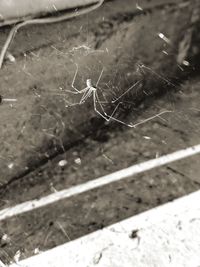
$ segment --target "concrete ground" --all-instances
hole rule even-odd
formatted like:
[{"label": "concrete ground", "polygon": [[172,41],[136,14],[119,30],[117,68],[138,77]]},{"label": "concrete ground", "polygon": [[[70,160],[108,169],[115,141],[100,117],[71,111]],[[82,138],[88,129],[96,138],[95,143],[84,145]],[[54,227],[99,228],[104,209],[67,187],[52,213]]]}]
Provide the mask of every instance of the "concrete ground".
[{"label": "concrete ground", "polygon": [[80,267],[85,266],[92,267],[96,266],[109,267],[115,266],[116,267],[126,266],[130,267],[134,266],[143,267],[149,266],[150,267],[160,266],[167,267],[175,267],[180,266],[184,267],[191,266],[199,266],[200,260],[199,250],[200,248],[200,238],[198,231],[200,222],[199,218],[200,212],[200,191],[189,195],[138,215],[119,222],[115,224],[97,231],[65,244],[58,246],[52,249],[29,258],[12,265],[10,267],[24,266],[29,267],[36,267],[39,265],[46,267],[52,266],[61,267],[66,266],[66,261],[68,266]]},{"label": "concrete ground", "polygon": [[[16,64],[7,63],[0,73],[2,95],[17,97],[19,104],[13,106],[1,105],[1,167],[0,208],[3,209],[31,199],[36,199],[54,192],[77,185],[131,165],[200,143],[200,108],[200,97],[199,93],[200,81],[195,60],[191,57],[190,65],[194,68],[185,69],[178,64],[175,56],[165,52],[174,50],[158,37],[157,33],[167,31],[173,41],[178,38],[176,46],[180,48],[181,40],[185,40],[182,33],[182,39],[174,33],[180,33],[179,29],[186,26],[187,22],[174,27],[182,15],[189,22],[191,12],[184,13],[182,9],[190,7],[183,2],[181,9],[175,9],[173,0],[163,8],[162,4],[167,1],[143,1],[147,5],[161,5],[133,19],[134,15],[130,11],[130,5],[136,6],[134,2],[126,0],[126,5],[122,6],[121,1],[107,1],[99,17],[94,13],[73,23],[56,25],[25,29],[19,33],[11,50],[16,58]],[[0,222],[0,259],[6,263],[11,262],[18,252],[20,259],[33,255],[38,249],[44,251],[129,217],[197,190],[200,186],[200,169],[199,165],[200,155],[192,157],[129,178],[50,205]],[[142,77],[142,85],[122,99],[123,108],[120,108],[117,115],[126,125],[115,122],[107,123],[96,115],[91,101],[82,106],[78,105],[70,108],[64,108],[66,100],[63,96],[56,98],[53,94],[54,90],[72,82],[77,61],[81,72],[78,78],[78,85],[83,85],[89,72],[96,81],[103,66],[107,72],[99,84],[109,89],[104,92],[110,104],[108,110],[112,107],[111,100],[119,95],[122,89],[126,88]],[[77,47],[88,39],[95,51],[88,53],[79,49],[67,54],[69,47]],[[128,60],[137,57],[147,66],[151,63],[150,67],[138,72],[135,64]],[[113,57],[121,59],[114,70]],[[96,63],[101,59],[100,64],[95,63],[98,68],[92,67],[88,63],[94,64],[93,59]],[[134,48],[131,52],[131,45],[135,44],[135,40],[140,40]],[[84,21],[95,22],[85,27]],[[131,123],[138,126],[132,128],[127,126]],[[62,31],[63,25],[66,25],[66,32]],[[168,24],[169,15],[173,24]],[[111,53],[107,55],[106,48],[110,49]],[[124,50],[121,54],[119,42]],[[75,101],[71,95],[67,100]],[[71,65],[65,61],[72,59]],[[65,35],[56,35],[57,31]],[[73,34],[78,29],[80,34]],[[103,49],[103,54],[96,56]],[[145,35],[140,34],[143,28]],[[23,56],[23,50],[28,52]],[[34,44],[29,40],[35,40]],[[62,161],[64,166],[60,166]]]},{"label": "concrete ground", "polygon": [[[161,109],[172,110],[172,113],[165,114],[141,125],[132,130],[125,126],[114,130],[106,127],[93,136],[89,137],[83,142],[55,158],[32,173],[18,180],[12,182],[7,186],[1,189],[1,209],[29,200],[39,198],[52,192],[73,186],[131,165],[193,145],[200,143],[199,130],[200,126],[199,117],[199,82],[197,78],[187,82],[176,92],[171,92],[164,96],[153,99],[150,106],[148,101],[141,104],[137,122],[158,113]],[[61,229],[64,228],[71,240],[141,212],[199,189],[200,185],[199,155],[138,175],[109,185],[56,203],[46,207],[5,220],[0,223],[2,235],[6,233],[10,238],[6,244],[2,241],[1,257],[5,262],[11,260],[16,252],[20,250],[22,258],[32,255],[37,247],[42,251],[64,243],[69,240]],[[62,159],[67,160],[66,166],[60,168],[59,163]],[[129,117],[129,120],[136,120],[135,110]]]},{"label": "concrete ground", "polygon": [[[92,83],[96,83],[102,70],[98,93],[101,100],[105,102],[103,94],[106,98],[108,103],[104,103],[104,109],[111,114],[117,103],[112,103],[113,100],[124,94],[124,98],[119,99],[122,103],[115,116],[119,117],[124,116],[127,109],[134,108],[136,104],[150,94],[167,90],[175,86],[182,77],[187,77],[189,72],[195,66],[194,53],[198,54],[198,40],[190,42],[198,29],[198,24],[193,23],[194,9],[193,1],[185,4],[180,1],[169,1],[159,0],[143,2],[144,11],[138,10],[135,1],[126,0],[122,6],[121,1],[107,2],[98,10],[70,21],[49,25],[34,25],[20,29],[17,34],[9,51],[15,56],[16,63],[5,62],[0,76],[1,94],[4,98],[16,99],[17,103],[2,102],[0,122],[1,132],[0,140],[1,144],[0,165],[1,171],[0,184],[5,184],[10,181],[18,178],[35,169],[44,162],[71,147],[98,129],[103,122],[95,111],[92,99],[87,101],[82,105],[66,107],[70,103],[79,101],[80,97],[69,93],[65,90],[72,90],[71,86],[77,66],[78,70],[75,86],[80,89],[86,87],[86,79],[92,79]],[[4,27],[1,31],[0,45],[4,42],[9,30]],[[127,95],[126,91],[138,81],[138,83]],[[185,66],[185,61],[190,60],[190,66]],[[170,20],[170,26],[166,25]]]}]

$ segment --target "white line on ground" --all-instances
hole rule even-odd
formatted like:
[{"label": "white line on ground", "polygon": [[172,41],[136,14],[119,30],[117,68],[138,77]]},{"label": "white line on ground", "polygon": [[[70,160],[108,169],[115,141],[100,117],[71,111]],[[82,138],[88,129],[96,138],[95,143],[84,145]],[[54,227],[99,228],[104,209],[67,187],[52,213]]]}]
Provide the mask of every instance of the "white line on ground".
[{"label": "white line on ground", "polygon": [[0,259],[0,267],[6,267],[6,266]]},{"label": "white line on ground", "polygon": [[148,211],[87,235],[78,239],[57,247],[12,265],[9,267],[36,267],[40,266],[45,267],[93,267],[98,265],[98,267],[120,267],[124,266],[129,267],[153,267],[157,266],[168,267],[196,267],[200,266],[200,237],[199,233],[200,225],[200,190],[187,196],[181,198],[172,202]]},{"label": "white line on ground", "polygon": [[195,146],[194,146],[166,155],[141,163],[132,166],[99,178],[70,188],[59,191],[44,197],[40,199],[33,200],[22,203],[15,206],[6,208],[0,211],[0,221],[10,217],[14,216],[48,205],[60,200],[71,197],[78,194],[106,185],[110,183],[118,181],[126,178],[152,169],[178,160],[192,156],[196,154],[200,153],[200,144]]}]

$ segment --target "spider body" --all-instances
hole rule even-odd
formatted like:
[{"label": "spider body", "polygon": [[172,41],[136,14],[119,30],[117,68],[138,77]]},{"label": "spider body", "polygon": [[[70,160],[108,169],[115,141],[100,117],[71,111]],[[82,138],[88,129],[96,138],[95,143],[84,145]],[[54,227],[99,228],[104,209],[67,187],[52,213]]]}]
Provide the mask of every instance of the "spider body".
[{"label": "spider body", "polygon": [[166,113],[173,112],[169,110],[167,110],[163,111],[153,116],[146,119],[135,124],[129,123],[131,124],[128,124],[114,117],[114,115],[122,102],[119,102],[119,98],[120,99],[131,90],[141,82],[141,79],[136,82],[118,97],[110,102],[110,103],[115,104],[113,103],[118,102],[115,107],[111,114],[112,115],[107,114],[102,104],[103,103],[109,103],[105,97],[102,92],[105,101],[102,102],[99,97],[98,92],[98,91],[102,91],[100,87],[98,87],[98,84],[101,78],[103,73],[103,68],[95,86],[92,84],[92,80],[90,79],[86,79],[86,86],[84,89],[78,90],[74,85],[78,71],[78,67],[76,64],[76,70],[71,86],[74,90],[75,91],[66,90],[64,91],[74,94],[81,94],[82,96],[79,102],[77,103],[70,103],[66,100],[67,104],[66,107],[83,104],[88,98],[93,97],[93,103],[94,111],[99,115],[105,120],[108,122],[111,120],[117,121],[117,122],[132,128],[134,128],[139,125],[149,121],[157,117],[161,117],[161,115]]},{"label": "spider body", "polygon": [[[102,102],[99,97],[98,92],[102,90],[98,86],[98,84],[101,78],[103,73],[103,68],[98,79],[96,85],[93,85],[92,80],[90,79],[86,79],[86,87],[83,89],[79,90],[74,86],[75,82],[78,71],[78,67],[76,64],[76,70],[71,86],[74,90],[75,91],[66,90],[64,91],[69,92],[75,94],[82,94],[82,96],[79,102],[77,103],[70,103],[66,100],[67,104],[66,107],[83,104],[88,98],[93,97],[93,103],[94,111],[99,115],[105,120],[108,122],[111,120],[113,120],[130,127],[134,127],[133,126],[132,124],[128,124],[114,117],[113,117],[121,103],[120,101],[115,107],[111,114],[112,115],[107,114],[102,104],[103,103],[109,103],[106,99],[104,95],[103,96],[105,101]],[[130,87],[132,88],[138,83],[138,82],[132,86]],[[116,100],[111,102],[113,103],[117,101]],[[116,99],[119,100],[120,96]],[[125,94],[123,93],[121,96],[121,97]],[[130,90],[129,88],[128,91]]]},{"label": "spider body", "polygon": [[96,98],[96,94],[97,88],[92,85],[92,83],[91,79],[87,79],[86,82],[87,87],[83,89],[83,91],[81,90],[83,94],[79,103],[80,104],[82,104],[89,98],[93,95],[95,95],[95,100]]},{"label": "spider body", "polygon": [[[87,87],[90,87],[88,88],[93,87],[92,84],[92,83],[91,79],[87,79],[86,82]],[[94,89],[95,89],[95,88],[94,87]]]}]

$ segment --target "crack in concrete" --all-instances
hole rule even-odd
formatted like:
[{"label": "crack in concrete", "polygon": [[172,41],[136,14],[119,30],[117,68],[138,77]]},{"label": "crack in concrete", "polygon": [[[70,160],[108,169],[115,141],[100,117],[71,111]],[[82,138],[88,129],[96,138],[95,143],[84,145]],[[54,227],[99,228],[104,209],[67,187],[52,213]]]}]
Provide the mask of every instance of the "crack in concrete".
[{"label": "crack in concrete", "polygon": [[173,167],[166,166],[168,167],[165,167],[174,173],[179,175],[190,180],[191,181],[192,181],[196,184],[200,186],[200,182],[197,181],[193,179],[187,175],[186,175],[180,171],[176,169]]}]

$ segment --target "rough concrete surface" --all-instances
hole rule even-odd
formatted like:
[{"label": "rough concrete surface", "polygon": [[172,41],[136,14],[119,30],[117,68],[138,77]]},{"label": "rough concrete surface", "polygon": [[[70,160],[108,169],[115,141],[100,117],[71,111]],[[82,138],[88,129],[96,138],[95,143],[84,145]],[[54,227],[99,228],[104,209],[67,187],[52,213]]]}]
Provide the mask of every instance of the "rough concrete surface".
[{"label": "rough concrete surface", "polygon": [[[153,267],[157,266],[170,267],[178,267],[199,266],[200,260],[199,249],[200,251],[200,238],[198,231],[200,224],[200,190],[186,197],[184,197],[155,209],[149,211],[120,222],[63,245],[57,247],[53,249],[12,265],[10,267],[24,266],[29,267],[36,267],[39,265],[46,267],[52,266],[61,267],[65,266],[67,261],[68,266],[80,267],[84,266],[93,267],[98,265],[100,267],[118,267],[125,266],[130,267],[134,266],[141,267]],[[194,235],[197,238],[194,240]]]},{"label": "rough concrete surface", "polygon": [[[76,63],[78,66],[78,75],[76,81],[76,87],[80,89],[85,87],[86,78],[91,78],[95,84],[102,70],[104,70],[99,86],[108,100],[104,108],[110,112],[117,106],[110,104],[111,100],[122,94],[137,81],[142,80],[130,93],[129,99],[134,104],[147,95],[173,86],[168,80],[177,80],[177,71],[181,69],[177,64],[177,50],[186,30],[190,25],[193,10],[192,4],[179,7],[178,3],[168,4],[164,1],[156,1],[146,7],[148,12],[135,15],[135,1],[128,1],[122,10],[120,1],[107,3],[100,9],[87,16],[77,19],[50,26],[32,26],[21,31],[14,41],[11,51],[16,57],[16,64],[7,63],[1,71],[1,94],[6,98],[16,98],[17,102],[11,106],[5,103],[1,107],[0,125],[1,129],[1,159],[0,163],[1,175],[0,180],[2,184],[29,171],[42,162],[63,151],[63,150],[98,128],[101,122],[93,124],[93,118],[98,116],[94,111],[92,99],[81,105],[66,108],[66,103],[78,101],[76,97],[64,90],[71,90],[71,85],[76,69]],[[168,44],[157,35],[163,31],[172,44]],[[124,115],[124,109],[120,108],[118,116]],[[46,32],[51,32],[51,36],[41,36]],[[76,48],[87,44],[88,49]],[[167,20],[171,22],[170,26],[166,27]],[[93,21],[92,25],[83,22]],[[130,13],[130,4],[134,9]],[[130,105],[124,104],[125,109]],[[148,67],[141,67],[141,63]],[[163,53],[164,49],[168,54]]]},{"label": "rough concrete surface", "polygon": [[[162,109],[172,109],[172,113],[165,114],[139,126],[134,129],[126,127],[111,128],[107,127],[90,136],[78,145],[70,149],[28,175],[20,179],[12,181],[8,185],[1,188],[1,209],[32,199],[36,199],[53,192],[76,185],[137,163],[193,145],[200,143],[199,131],[200,127],[199,118],[199,79],[195,79],[186,82],[175,94],[174,90],[161,98],[155,98],[149,105],[149,100],[142,103],[138,110],[133,110],[127,119],[139,121],[158,113]],[[8,219],[0,223],[0,229],[10,237],[10,241],[2,245],[1,257],[6,262],[11,261],[17,251],[21,252],[21,259],[33,255],[36,247],[43,251],[64,243],[96,230],[161,204],[199,189],[200,185],[199,170],[199,155],[130,178],[125,181],[118,182],[56,203],[49,206]],[[67,164],[63,168],[58,165],[61,160],[67,160]],[[69,239],[63,232],[62,227],[68,233]],[[139,117],[134,113],[140,113]]]},{"label": "rough concrete surface", "polygon": [[[39,198],[52,192],[73,186],[140,162],[200,143],[200,122],[199,67],[198,63],[199,53],[197,44],[199,39],[198,1],[141,1],[140,5],[144,8],[143,12],[136,8],[136,1],[128,0],[120,1],[105,1],[101,9],[78,19],[51,25],[33,26],[22,29],[17,34],[10,51],[17,58],[14,64],[7,61],[0,73],[0,94],[7,98],[16,98],[17,102],[12,105],[3,102],[0,107],[0,145],[0,209],[32,199]],[[0,234],[2,238],[6,233],[8,237],[6,242],[0,238],[0,258],[6,263],[13,261],[13,257],[20,251],[20,259],[33,255],[36,251],[49,249],[119,221],[199,189],[200,182],[199,155],[129,178],[125,181],[118,182],[19,216],[0,222]],[[71,84],[78,64],[78,72],[75,85],[79,89],[85,88],[86,79],[91,78],[95,84],[103,68],[102,76],[99,84],[101,100],[106,98],[107,102],[103,104],[106,111],[111,112],[115,106],[111,101],[122,94],[137,81],[142,81],[120,99],[122,103],[115,116],[127,124],[137,124],[136,129],[113,121],[107,123],[95,113],[93,99],[89,99],[84,104],[66,107],[68,102],[77,102],[78,97],[64,90],[71,90]],[[4,42],[8,29],[1,29],[0,44]],[[160,116],[154,116],[164,111],[171,111]],[[65,159],[66,165],[61,167],[59,163]]]}]

